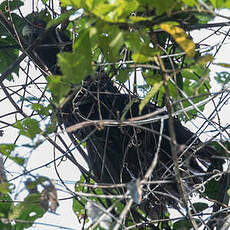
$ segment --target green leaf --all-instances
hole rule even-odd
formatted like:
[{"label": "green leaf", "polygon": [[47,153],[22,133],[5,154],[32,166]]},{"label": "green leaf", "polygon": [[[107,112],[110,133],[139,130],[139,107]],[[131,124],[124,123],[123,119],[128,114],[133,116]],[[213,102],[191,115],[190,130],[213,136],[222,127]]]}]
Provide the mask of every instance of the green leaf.
[{"label": "green leaf", "polygon": [[183,2],[187,5],[191,7],[192,7],[197,4],[197,1],[195,0],[182,0],[182,2]]},{"label": "green leaf", "polygon": [[[162,80],[162,76],[160,74],[156,74],[152,71],[148,70],[144,72],[143,71],[143,75],[147,83],[147,87],[148,86],[145,90],[147,90],[147,93],[151,88],[148,87],[150,86],[154,86],[155,84],[158,85]],[[164,96],[165,92],[165,90],[163,86],[161,86],[158,91],[156,97],[154,98],[156,102],[157,100],[158,106],[162,106]],[[170,81],[168,81],[169,91],[171,96],[175,96],[175,88]]]},{"label": "green leaf", "polygon": [[55,26],[59,25],[69,19],[69,17],[77,10],[73,9],[68,11],[67,11],[61,14],[59,17],[49,21],[46,27],[47,29],[53,26]]},{"label": "green leaf", "polygon": [[122,83],[126,82],[129,78],[130,74],[130,70],[126,69],[120,69],[116,77],[117,80],[121,83]]},{"label": "green leaf", "polygon": [[230,1],[226,1],[223,8],[227,8],[230,9]]},{"label": "green leaf", "polygon": [[[206,71],[204,65],[197,65],[190,69],[183,69],[181,73],[181,74],[183,78],[183,89],[187,95],[194,98],[190,99],[194,102],[192,103],[197,103],[207,98],[208,98],[210,86],[210,83],[208,75],[209,71]],[[198,112],[194,109],[186,113],[190,119],[194,117],[197,113]],[[182,102],[184,109],[192,104],[186,100]],[[204,105],[199,107],[202,111],[204,109]],[[197,77],[199,76],[203,76],[201,78]]]},{"label": "green leaf", "polygon": [[142,6],[148,7],[150,9],[154,10],[154,12],[156,15],[157,16],[165,13],[170,14],[170,13],[174,8],[178,7],[178,3],[176,1],[172,0],[166,0],[168,1],[162,0],[163,1],[157,0],[138,0],[139,4]]},{"label": "green leaf", "polygon": [[21,166],[25,163],[25,159],[21,157],[16,157],[10,156],[11,161],[12,160],[19,165],[21,165]]},{"label": "green leaf", "polygon": [[[85,213],[85,206],[87,202],[84,198],[80,197],[78,198],[80,199],[75,199],[74,198],[72,207],[74,212],[77,216],[84,215]],[[85,190],[86,189],[78,184],[81,183],[85,183],[85,180],[83,176],[81,176],[79,181],[75,184],[75,191],[77,192],[81,192]]]},{"label": "green leaf", "polygon": [[[100,38],[100,44],[99,44],[103,51],[107,52],[106,55],[108,61],[114,62],[118,61],[118,60],[120,56],[120,50],[124,43],[123,34],[123,32],[116,26],[111,26],[110,31],[108,31],[108,37],[102,36]],[[107,40],[107,41],[105,44],[104,41]],[[108,26],[106,29],[109,30]],[[105,46],[108,45],[107,47]]]},{"label": "green leaf", "polygon": [[214,19],[214,15],[213,14],[203,13],[202,14],[199,12],[200,13],[196,12],[198,13],[194,13],[194,17],[198,20],[196,23],[201,24],[206,24],[210,21]]},{"label": "green leaf", "polygon": [[122,47],[123,45],[124,47],[124,32],[116,25],[110,25],[103,23],[98,23],[94,25],[96,26],[90,28],[90,34],[89,32],[90,37],[91,45],[93,49],[100,49],[106,61],[111,62],[116,62],[120,60],[120,51]]},{"label": "green leaf", "polygon": [[205,65],[209,62],[212,62],[214,58],[213,57],[212,55],[208,54],[206,55],[205,55],[199,58],[196,64],[201,65],[199,64]]},{"label": "green leaf", "polygon": [[157,82],[152,86],[150,91],[147,94],[144,99],[142,99],[140,104],[139,107],[139,113],[140,115],[144,107],[150,100],[159,90],[163,84],[163,81],[158,81],[160,82]]},{"label": "green leaf", "polygon": [[70,83],[66,82],[63,81],[63,76],[51,76],[47,78],[48,82],[48,88],[51,92],[54,98],[54,100],[58,105],[61,102],[62,98],[68,94],[70,90]]},{"label": "green leaf", "polygon": [[110,22],[124,22],[126,21],[128,16],[138,8],[139,4],[137,0],[129,0],[125,1],[121,0],[116,0],[112,2],[114,3],[105,3],[105,1],[89,1],[87,1],[92,3],[90,4],[88,2],[88,10],[89,10],[94,14],[103,20]]},{"label": "green leaf", "polygon": [[87,202],[86,201],[86,200],[81,198],[80,201],[75,199],[73,201],[72,208],[75,214],[79,217],[83,215],[85,215],[85,206]]},{"label": "green leaf", "polygon": [[230,64],[228,63],[212,63],[215,65],[227,68],[230,68]]},{"label": "green leaf", "polygon": [[91,51],[91,45],[89,37],[89,33],[90,32],[86,31],[84,33],[80,34],[77,40],[74,45],[74,52],[72,53],[67,53],[63,52],[58,54],[58,63],[62,71],[63,75],[63,81],[66,82],[70,83],[77,84],[81,83],[82,80],[92,72],[92,68],[91,64],[92,60]]},{"label": "green leaf", "polygon": [[7,156],[10,156],[11,152],[14,151],[14,150],[16,146],[15,144],[0,144],[0,153]]},{"label": "green leaf", "polygon": [[117,45],[120,49],[120,47],[123,43],[123,35],[122,31],[117,31],[118,33],[112,35],[116,35],[112,37],[114,38],[111,38],[111,41],[109,45],[111,49],[113,49],[117,47]]},{"label": "green leaf", "polygon": [[10,186],[12,185],[6,182],[2,182],[0,185],[0,193],[5,194],[7,194],[11,192]]},{"label": "green leaf", "polygon": [[188,219],[182,219],[178,221],[173,224],[173,229],[179,230],[192,229],[193,225],[191,223]]},{"label": "green leaf", "polygon": [[[18,57],[19,53],[19,50],[17,49],[13,49],[7,48],[9,49],[1,49],[0,52],[0,64],[1,62],[0,69],[0,73],[4,73],[15,61]],[[13,41],[7,37],[5,38],[1,38],[0,41],[0,45],[1,47],[5,47],[15,45]],[[19,66],[16,66],[13,70],[14,73],[18,74],[19,68]],[[8,75],[6,79],[8,80],[12,80],[13,79],[13,75],[11,74],[9,75]],[[1,36],[1,31],[0,34]]]},{"label": "green leaf", "polygon": [[229,190],[228,188],[227,193],[230,198],[230,189]]},{"label": "green leaf", "polygon": [[187,35],[183,29],[179,27],[171,25],[170,23],[163,23],[161,24],[160,25],[161,29],[162,29],[171,35],[180,46],[185,52],[188,57],[194,57],[195,53],[195,45],[193,41],[189,39],[188,39]]},{"label": "green leaf", "polygon": [[214,76],[215,80],[220,84],[223,86],[227,85],[230,81],[230,73],[228,72],[222,71],[224,72],[220,72],[216,73],[216,76]]},{"label": "green leaf", "polygon": [[127,1],[121,0],[116,0],[114,4],[116,7],[112,13],[112,14],[107,15],[112,19],[112,22],[124,22],[126,21],[126,17],[128,16],[137,9],[138,9],[139,4],[138,1],[134,0],[125,0]]},{"label": "green leaf", "polygon": [[23,165],[24,163],[25,159],[20,157],[15,156],[11,156],[11,153],[14,151],[17,146],[14,144],[0,144],[0,153],[7,156],[8,157],[16,163],[20,165]]},{"label": "green leaf", "polygon": [[72,1],[70,0],[61,0],[63,6],[73,6],[76,8],[82,8],[84,9],[86,14],[89,13],[94,15],[104,21],[116,23],[114,22],[123,22],[127,21],[127,19],[131,14],[133,12],[137,10],[139,6],[139,2],[136,0],[129,0],[125,1],[121,0],[117,0],[108,2],[104,0],[96,0],[98,1],[92,0],[83,1],[79,0]]},{"label": "green leaf", "polygon": [[136,16],[130,16],[129,19],[129,23],[134,23],[144,21],[149,21],[153,18],[150,17],[146,17]]},{"label": "green leaf", "polygon": [[13,126],[18,129],[19,129],[19,134],[29,137],[30,139],[34,139],[37,134],[41,133],[41,131],[39,121],[28,117],[21,121],[17,121]]},{"label": "green leaf", "polygon": [[[81,176],[79,181],[75,184],[75,192],[82,192],[86,193],[95,194],[95,193],[98,195],[104,194],[101,188],[96,188],[92,189],[87,187],[82,186],[81,183],[86,183],[86,182],[83,176]],[[79,216],[85,215],[85,206],[87,202],[85,198],[84,200],[84,197],[78,197],[78,199],[74,199],[73,204],[73,209],[76,215]],[[94,197],[89,197],[88,199],[94,201],[95,203],[96,198]],[[100,199],[100,202],[103,202],[106,207],[106,204],[105,199]],[[95,180],[94,182],[91,178],[89,182],[91,184],[95,184]]]},{"label": "green leaf", "polygon": [[38,113],[39,115],[48,116],[50,115],[49,111],[51,108],[51,106],[50,105],[46,106],[39,103],[33,103],[32,105],[32,109]]},{"label": "green leaf", "polygon": [[1,10],[5,13],[9,12],[7,11],[10,10],[10,12],[15,10],[19,8],[19,7],[24,5],[23,1],[17,0],[12,0],[10,1],[3,1],[0,5],[0,10]]},{"label": "green leaf", "polygon": [[150,61],[152,60],[148,58],[150,57],[144,55],[140,53],[133,53],[132,56],[132,60],[137,63],[144,63]]},{"label": "green leaf", "polygon": [[151,61],[153,61],[153,57],[150,57],[140,53],[133,53],[132,56],[133,61],[136,63],[145,63]]},{"label": "green leaf", "polygon": [[193,203],[194,209],[195,207],[196,212],[201,212],[208,208],[209,207],[207,203],[197,202],[198,203]]},{"label": "green leaf", "polygon": [[154,48],[150,47],[151,42],[148,37],[140,36],[140,34],[135,32],[134,33],[130,33],[126,34],[125,39],[127,47],[132,51],[132,59],[137,63],[143,63],[151,61],[153,61],[155,56],[160,53],[159,49]]},{"label": "green leaf", "polygon": [[15,206],[13,207],[12,211],[9,216],[9,219],[12,219],[25,220],[25,222],[17,222],[17,230],[22,230],[29,227],[33,225],[33,223],[36,219],[40,218],[45,214],[45,210],[42,209],[40,205],[40,196],[42,196],[38,193],[32,193],[34,194],[30,194],[23,200],[25,201],[21,202]]},{"label": "green leaf", "polygon": [[57,128],[57,119],[54,117],[52,117],[50,122],[46,125],[45,130],[43,133],[45,136],[49,134],[54,132]]},{"label": "green leaf", "polygon": [[207,195],[208,198],[216,200],[217,196],[217,194],[221,193],[220,192],[221,184],[220,185],[220,181],[221,180],[217,181],[213,179],[214,180],[209,181],[205,186],[205,190],[204,194]]},{"label": "green leaf", "polygon": [[8,218],[8,215],[13,206],[13,203],[11,198],[9,194],[0,194],[0,200],[4,200],[7,202],[0,202],[0,214],[1,218],[2,216]]},{"label": "green leaf", "polygon": [[[210,1],[214,8],[219,8],[217,9],[224,8],[225,8],[225,0],[210,0]],[[228,2],[227,0],[226,2]]]},{"label": "green leaf", "polygon": [[137,102],[137,99],[136,98],[132,98],[129,102],[127,105],[126,103],[126,105],[122,112],[121,119],[119,120],[124,121],[126,114],[130,111],[130,107],[131,108],[133,104]]}]

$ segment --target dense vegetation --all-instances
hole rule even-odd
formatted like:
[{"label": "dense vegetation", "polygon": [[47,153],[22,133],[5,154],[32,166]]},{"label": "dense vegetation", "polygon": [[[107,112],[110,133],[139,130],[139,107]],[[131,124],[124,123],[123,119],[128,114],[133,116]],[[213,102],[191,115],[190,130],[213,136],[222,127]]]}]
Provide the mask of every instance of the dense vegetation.
[{"label": "dense vegetation", "polygon": [[[30,12],[28,16],[23,14],[20,9],[23,5],[23,1],[13,0],[0,3],[0,85],[1,89],[0,102],[9,104],[9,111],[0,115],[0,129],[4,131],[3,138],[11,127],[17,134],[15,138],[7,142],[0,144],[1,161],[0,170],[0,229],[23,229],[32,226],[34,222],[48,211],[55,212],[58,206],[57,189],[52,178],[36,175],[36,168],[27,170],[28,161],[36,149],[49,142],[58,153],[51,149],[46,154],[53,154],[52,166],[56,171],[62,185],[61,189],[70,194],[73,201],[73,210],[81,221],[83,227],[111,229],[229,229],[229,150],[229,124],[223,124],[219,112],[228,103],[229,93],[229,63],[221,63],[214,61],[220,49],[226,45],[225,40],[229,37],[228,22],[229,18],[221,14],[221,9],[230,8],[230,1],[218,0],[127,0],[93,0],[61,0],[61,8],[55,8],[52,0],[33,1],[36,6],[39,2],[39,8]],[[158,210],[151,213],[142,208],[146,195],[153,192],[154,184],[165,184],[170,183],[171,178],[161,174],[157,179],[152,176],[157,163],[148,162],[149,170],[144,171],[143,175],[128,183],[104,184],[110,180],[98,180],[98,175],[82,165],[82,158],[89,162],[86,147],[89,136],[81,138],[77,131],[92,127],[89,132],[103,133],[111,126],[130,134],[125,127],[133,127],[141,129],[152,129],[149,124],[155,120],[169,122],[169,131],[159,128],[157,142],[160,142],[162,134],[168,138],[171,150],[172,165],[168,169],[173,175],[173,182],[178,195],[169,192],[170,196],[162,206],[153,199]],[[63,112],[71,97],[87,77],[100,74],[107,77],[114,86],[114,94],[120,93],[124,104],[116,119],[98,119],[94,122],[77,123],[67,118],[68,122],[63,121]],[[193,143],[178,143],[177,128],[174,118],[188,124],[197,118],[202,119],[202,125],[196,128]],[[68,188],[59,171],[59,164],[64,164],[66,158],[79,170],[81,176],[73,191]],[[213,65],[223,68],[213,77],[220,90],[210,89],[210,69]],[[24,26],[33,24],[37,36],[28,38]],[[20,168],[21,174],[17,176],[11,173],[12,169],[7,167],[9,161]],[[210,45],[209,38],[222,37],[214,45]],[[198,166],[195,159],[201,151],[203,155]],[[213,106],[212,110],[204,113],[207,103]],[[127,115],[134,107],[136,112],[135,116]],[[186,145],[187,152],[182,156],[176,153],[184,150]],[[210,22],[217,17],[221,19],[220,23]],[[193,38],[195,31],[200,33],[200,38]],[[158,113],[149,109],[152,105],[156,106]],[[200,169],[195,173],[186,174],[188,170],[193,170]],[[184,186],[191,181],[189,192]],[[100,86],[96,94],[100,99]],[[200,163],[204,165],[205,171],[201,170]],[[203,137],[203,143],[198,139],[199,135]],[[31,70],[35,64],[37,71]],[[29,152],[25,157],[24,151]],[[169,198],[177,201],[170,202]],[[24,197],[20,195],[23,190]],[[211,31],[207,36],[206,31]],[[20,201],[16,202],[19,195]]]}]

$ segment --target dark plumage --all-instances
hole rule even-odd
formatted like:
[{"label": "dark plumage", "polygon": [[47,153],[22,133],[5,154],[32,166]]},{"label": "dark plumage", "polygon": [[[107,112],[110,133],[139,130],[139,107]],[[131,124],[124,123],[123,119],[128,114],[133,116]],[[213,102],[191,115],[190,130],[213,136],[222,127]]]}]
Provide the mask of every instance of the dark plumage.
[{"label": "dark plumage", "polygon": [[[159,139],[161,122],[158,121],[137,127],[133,126],[107,127],[98,127],[90,126],[74,132],[77,139],[82,140],[88,137],[86,144],[89,156],[89,165],[100,182],[116,183],[127,182],[134,178],[143,177],[146,171],[149,167],[156,153]],[[99,74],[94,80],[87,80],[70,101],[62,107],[63,121],[66,127],[73,125],[73,124],[88,120],[104,120],[108,119],[119,120],[132,97],[127,94],[121,94],[108,77],[103,74]],[[163,121],[163,133],[160,148],[158,165],[154,173],[154,178],[160,179],[164,171],[170,168],[172,164],[170,144],[170,139],[168,123],[168,118]],[[187,159],[187,166],[182,165],[182,167],[190,167],[189,172],[204,172],[202,167],[199,164],[212,161],[213,149],[206,146],[197,151],[189,149],[184,153],[183,160]],[[178,157],[193,141],[197,147],[203,143],[190,131],[186,128],[176,119],[174,119],[174,126],[178,148]],[[136,97],[136,102],[132,104],[131,108],[126,112],[125,119],[138,116],[140,102]],[[155,111],[159,108],[149,102],[142,111],[142,115]]]},{"label": "dark plumage", "polygon": [[[98,182],[105,183],[125,183],[129,182],[133,179],[142,178],[151,164],[157,151],[160,133],[161,121],[157,121],[139,126],[110,126],[103,127],[87,126],[72,133],[80,141],[85,140],[88,154],[88,164]],[[88,120],[98,120],[111,119],[119,121],[131,99],[136,100],[126,112],[125,119],[139,116],[138,111],[140,100],[127,94],[121,93],[110,78],[103,73],[99,73],[94,76],[88,76],[80,88],[71,92],[68,101],[63,105],[61,112],[61,120],[66,128],[77,123]],[[178,157],[181,158],[180,167],[182,176],[187,177],[183,182],[188,192],[193,185],[201,181],[203,177],[191,177],[199,173],[216,168],[221,169],[222,162],[215,160],[214,156],[218,155],[212,147],[208,146],[204,146],[199,149],[202,143],[195,135],[181,124],[179,120],[174,118],[174,126],[178,150]],[[171,152],[168,119],[163,120],[163,128],[157,164],[152,174],[151,180],[172,180],[173,183],[151,186],[151,194],[144,199],[142,203],[142,209],[148,212],[154,206],[160,206],[159,210],[151,212],[158,212],[168,204],[176,203],[171,197],[179,198],[173,167],[172,154]],[[41,50],[39,46],[35,50],[38,55],[54,74],[60,71],[55,68],[57,62],[56,55],[60,50],[59,48],[47,47]],[[43,38],[40,44],[55,44],[59,42],[53,29],[48,36]],[[153,104],[149,103],[142,110],[142,115],[155,111],[159,108]],[[36,37],[43,29],[39,29],[35,35]],[[152,218],[160,213],[152,213]],[[193,148],[186,148],[192,143]],[[159,116],[164,115],[162,112]]]},{"label": "dark plumage", "polygon": [[[134,126],[109,126],[103,127],[87,126],[72,133],[79,141],[86,140],[86,146],[88,154],[88,160],[89,166],[100,183],[126,183],[138,178],[142,178],[150,166],[153,160],[157,150],[161,124],[161,120],[156,122],[142,125],[138,127]],[[99,74],[93,78],[88,78],[77,92],[62,108],[62,117],[65,128],[80,122],[91,120],[103,120],[111,119],[119,121],[127,105],[130,101],[132,97],[127,94],[122,94],[113,84],[111,80],[104,74]],[[203,180],[202,176],[197,176],[197,173],[203,173],[207,171],[211,171],[215,168],[221,170],[222,166],[222,162],[214,158],[217,153],[211,146],[198,147],[203,144],[194,134],[181,124],[179,120],[174,119],[174,126],[176,137],[178,153],[180,159],[180,169],[182,177],[188,179],[183,179],[183,184],[186,192],[190,192],[195,184],[199,183]],[[176,206],[180,196],[177,187],[173,166],[172,154],[170,146],[169,123],[167,118],[163,123],[163,133],[159,151],[157,164],[151,176],[151,180],[169,180],[172,182],[150,186],[152,192],[141,202],[141,207],[151,218],[159,218],[166,206],[166,204]],[[139,106],[140,101],[137,97],[135,102],[131,107],[126,114],[125,119],[138,116]],[[142,115],[155,111],[159,108],[149,102],[143,110]],[[193,147],[187,147],[193,142]]]},{"label": "dark plumage", "polygon": [[35,39],[39,38],[41,39],[37,46],[34,50],[38,56],[53,74],[62,74],[57,66],[57,54],[61,51],[67,51],[67,52],[72,50],[72,46],[70,41],[68,37],[64,32],[59,30],[54,27],[50,27],[47,32],[45,29],[46,27],[46,22],[37,18],[33,18],[29,17],[30,21],[28,21],[32,24],[28,24],[24,26],[22,30],[22,34],[26,40],[27,43],[29,44],[33,43]]}]

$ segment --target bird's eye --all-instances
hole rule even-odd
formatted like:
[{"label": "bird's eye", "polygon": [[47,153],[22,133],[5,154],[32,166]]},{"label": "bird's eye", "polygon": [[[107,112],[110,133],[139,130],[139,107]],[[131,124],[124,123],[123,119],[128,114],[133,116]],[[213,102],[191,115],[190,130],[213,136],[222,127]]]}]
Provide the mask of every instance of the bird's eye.
[{"label": "bird's eye", "polygon": [[37,26],[38,28],[42,28],[44,26],[40,23],[38,23]]}]

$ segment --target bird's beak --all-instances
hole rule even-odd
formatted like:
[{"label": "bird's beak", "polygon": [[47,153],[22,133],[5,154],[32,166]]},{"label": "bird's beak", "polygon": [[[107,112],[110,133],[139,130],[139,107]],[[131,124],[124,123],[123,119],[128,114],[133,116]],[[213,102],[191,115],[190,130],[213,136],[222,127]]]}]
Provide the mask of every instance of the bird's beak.
[{"label": "bird's beak", "polygon": [[22,35],[25,37],[31,37],[33,34],[33,30],[31,26],[27,25],[25,25],[22,30]]}]

